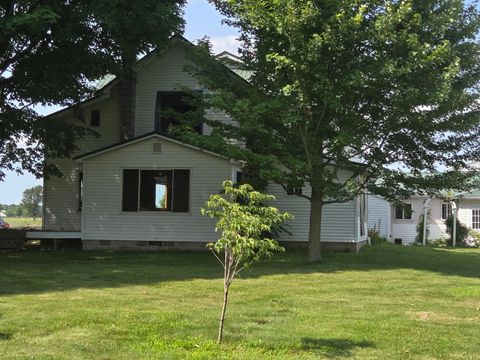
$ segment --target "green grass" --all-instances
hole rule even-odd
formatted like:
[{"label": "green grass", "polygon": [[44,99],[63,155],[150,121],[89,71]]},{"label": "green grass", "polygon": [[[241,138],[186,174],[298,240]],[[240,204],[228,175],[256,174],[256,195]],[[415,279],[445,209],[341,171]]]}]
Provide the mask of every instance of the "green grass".
[{"label": "green grass", "polygon": [[5,217],[7,218],[3,218],[10,226],[12,228],[36,228],[40,229],[42,226],[42,219],[37,217],[35,220],[31,217]]},{"label": "green grass", "polygon": [[272,262],[261,264],[233,282],[227,315],[225,344],[219,346],[214,342],[222,297],[221,268],[209,253],[132,253],[118,252],[0,253],[0,358],[11,359],[310,359],[333,358],[378,359],[478,359],[480,346],[480,250],[449,249],[391,246],[377,246],[356,254],[327,254],[322,264],[306,264],[302,253],[290,253],[275,257]]}]

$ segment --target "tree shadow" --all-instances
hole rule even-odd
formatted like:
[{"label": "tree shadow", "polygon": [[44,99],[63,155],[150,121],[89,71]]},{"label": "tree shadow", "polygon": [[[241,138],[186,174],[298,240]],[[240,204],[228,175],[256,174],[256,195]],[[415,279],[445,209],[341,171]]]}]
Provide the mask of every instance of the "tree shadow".
[{"label": "tree shadow", "polygon": [[353,352],[356,348],[360,348],[375,347],[374,343],[370,341],[356,341],[349,339],[338,339],[340,338],[332,339],[305,338],[301,338],[301,350],[307,351],[320,352],[330,358],[341,357],[353,357]]},{"label": "tree shadow", "polygon": [[[180,252],[121,252],[107,251],[99,252],[73,251],[50,253],[0,253],[0,295],[7,295],[37,293],[85,288],[118,287],[132,285],[146,285],[172,281],[183,281],[197,279],[222,279],[223,272],[215,258],[210,253]],[[323,263],[306,263],[306,253],[299,251],[291,251],[274,257],[272,261],[255,265],[253,269],[242,273],[241,277],[245,279],[271,275],[325,273],[411,269],[447,275],[474,278],[479,278],[480,250],[457,250],[396,246],[390,245],[369,247],[359,254],[349,253],[325,253]]]},{"label": "tree shadow", "polygon": [[12,338],[12,334],[3,332],[0,332],[0,341],[5,340],[10,340]]}]

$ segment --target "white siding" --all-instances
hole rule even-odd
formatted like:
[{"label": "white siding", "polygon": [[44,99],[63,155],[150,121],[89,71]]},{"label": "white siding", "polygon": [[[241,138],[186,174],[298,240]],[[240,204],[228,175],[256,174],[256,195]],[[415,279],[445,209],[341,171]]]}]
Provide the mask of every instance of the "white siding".
[{"label": "white siding", "polygon": [[[45,230],[71,231],[79,231],[81,226],[80,213],[78,210],[78,174],[81,170],[81,166],[71,159],[66,158],[62,159],[48,159],[47,161],[51,163],[55,163],[65,177],[52,176],[44,181],[44,224],[43,226]],[[90,110],[100,110],[101,118],[99,127],[91,127],[100,137],[88,136],[82,139],[78,140],[76,144],[78,148],[75,152],[74,156],[119,142],[120,136],[120,129],[118,121],[118,104],[115,91],[113,91],[112,97],[90,105],[86,106],[82,109],[86,124],[90,125]],[[81,124],[80,120],[74,118],[70,112],[58,118],[58,121],[64,121],[71,122],[75,124]]]},{"label": "white siding", "polygon": [[396,239],[402,239],[402,244],[412,244],[415,242],[416,232],[416,226],[418,222],[419,216],[423,214],[423,199],[417,198],[404,201],[405,204],[411,204],[413,213],[412,215],[412,219],[395,219],[395,210],[392,205],[392,242]]},{"label": "white siding", "polygon": [[[392,205],[392,239],[401,238],[404,244],[414,244],[417,233],[416,229],[420,216],[423,215],[423,205],[426,198],[413,198],[405,201],[405,203],[412,204],[413,215],[411,220],[407,220],[395,219],[395,211]],[[445,221],[441,217],[441,206],[444,201],[440,199],[431,199],[429,206],[429,218],[428,225],[429,229],[428,240],[434,240],[448,237],[446,230]]]},{"label": "white siding", "polygon": [[391,206],[389,202],[377,195],[370,194],[368,197],[368,229],[374,229],[379,232],[379,235],[388,239],[390,239],[391,235]]},{"label": "white siding", "polygon": [[[322,218],[321,241],[326,242],[357,242],[356,238],[358,222],[356,218],[356,201],[350,201],[350,202],[326,205],[323,209]],[[309,200],[301,197],[287,194],[281,186],[275,184],[271,184],[267,187],[266,192],[275,196],[276,200],[271,204],[282,210],[294,215],[295,219],[288,224],[292,227],[288,229],[293,235],[282,234],[279,240],[302,242],[308,241],[309,226],[310,204]],[[310,187],[303,187],[303,193],[308,196],[311,192]],[[359,239],[366,239],[366,236]]]},{"label": "white siding", "polygon": [[[185,67],[193,64],[187,58],[183,43],[173,42],[171,47],[159,56],[147,60],[140,68],[137,75],[136,100],[136,123],[135,128],[136,136],[154,131],[155,108],[157,93],[159,91],[174,91],[182,90],[182,88],[201,89],[199,82],[189,72],[185,71]],[[206,110],[206,117],[228,123],[233,123],[231,119],[226,114],[210,110]],[[211,129],[208,125],[204,125],[204,134],[207,135],[211,133]]]},{"label": "white siding", "polygon": [[472,211],[473,209],[478,210],[480,210],[480,199],[461,199],[458,203],[458,219],[466,226],[470,228],[472,228]]},{"label": "white siding", "polygon": [[[215,240],[218,236],[214,231],[215,221],[200,215],[200,209],[211,194],[220,192],[222,180],[232,178],[234,170],[228,160],[223,159],[164,140],[156,139],[150,139],[85,160],[85,185],[83,239],[88,240],[176,241],[203,242]],[[121,212],[122,176],[123,168],[168,169],[190,169],[190,213],[154,212]],[[162,152],[158,154],[152,153],[152,142],[162,142]]]},{"label": "white siding", "polygon": [[442,205],[444,201],[440,199],[432,199],[429,206],[430,210],[429,225],[429,231],[428,240],[434,240],[448,237],[448,232],[447,234],[446,229],[445,220],[441,219],[442,213]]}]

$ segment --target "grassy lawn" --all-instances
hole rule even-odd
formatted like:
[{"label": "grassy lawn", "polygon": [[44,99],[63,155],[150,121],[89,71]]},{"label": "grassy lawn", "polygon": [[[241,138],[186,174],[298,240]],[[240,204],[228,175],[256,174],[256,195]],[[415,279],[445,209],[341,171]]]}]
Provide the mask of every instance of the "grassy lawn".
[{"label": "grassy lawn", "polygon": [[246,273],[233,283],[226,325],[226,343],[220,347],[214,342],[222,297],[221,268],[209,253],[130,253],[120,252],[0,253],[0,358],[15,359],[306,359],[333,358],[380,359],[480,359],[480,250],[427,248],[392,246],[377,246],[356,254],[327,254],[322,264],[306,264],[302,253],[287,253]]},{"label": "grassy lawn", "polygon": [[7,218],[2,218],[8,223],[9,223],[11,228],[36,228],[40,229],[42,225],[42,219],[40,218],[35,218],[35,220],[31,217],[5,217]]}]

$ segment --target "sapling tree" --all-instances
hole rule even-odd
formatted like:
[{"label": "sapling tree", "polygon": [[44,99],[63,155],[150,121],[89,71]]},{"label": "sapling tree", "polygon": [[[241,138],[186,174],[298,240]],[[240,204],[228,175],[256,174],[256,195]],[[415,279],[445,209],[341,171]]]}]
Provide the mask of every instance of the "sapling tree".
[{"label": "sapling tree", "polygon": [[282,213],[276,208],[265,204],[269,201],[275,200],[274,196],[255,191],[251,185],[245,184],[235,187],[231,181],[224,181],[223,186],[223,193],[211,195],[205,206],[201,211],[203,215],[218,219],[216,226],[216,231],[221,233],[220,238],[215,242],[209,243],[208,246],[224,268],[224,294],[217,342],[222,343],[224,323],[230,286],[234,278],[239,272],[262,259],[271,257],[274,251],[285,251],[272,237],[272,231],[291,217],[289,213]]}]

